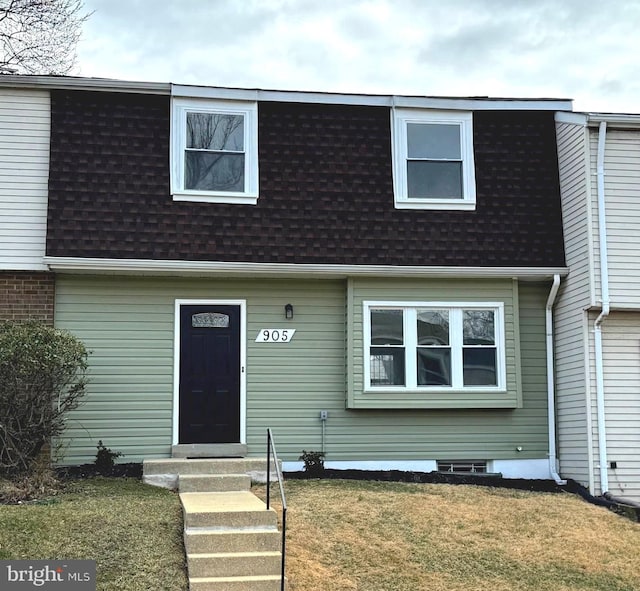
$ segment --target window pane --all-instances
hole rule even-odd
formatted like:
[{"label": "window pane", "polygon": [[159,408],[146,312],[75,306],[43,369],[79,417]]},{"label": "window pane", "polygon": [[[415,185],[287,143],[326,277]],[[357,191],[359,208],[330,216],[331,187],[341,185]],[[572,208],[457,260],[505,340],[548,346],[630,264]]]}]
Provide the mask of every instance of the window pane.
[{"label": "window pane", "polygon": [[417,381],[418,385],[451,385],[451,352],[449,348],[417,348]]},{"label": "window pane", "polygon": [[447,310],[418,310],[417,315],[417,323],[418,345],[449,345],[449,315]]},{"label": "window pane", "polygon": [[371,309],[371,345],[401,345],[404,343],[403,334],[403,310],[383,309]]},{"label": "window pane", "polygon": [[186,147],[195,149],[244,151],[244,117],[239,115],[187,112],[187,140]]},{"label": "window pane", "polygon": [[409,198],[437,198],[462,199],[463,195],[462,188],[462,162],[407,161],[407,194]]},{"label": "window pane", "polygon": [[454,124],[433,124],[407,123],[407,148],[409,158],[423,158],[452,160],[461,159],[460,138],[460,125]]},{"label": "window pane", "polygon": [[377,347],[370,347],[370,380],[371,386],[401,386],[405,385],[405,352],[404,348],[397,347],[393,348]]},{"label": "window pane", "polygon": [[481,348],[467,348],[463,349],[463,376],[464,386],[497,386],[496,348],[484,347]]},{"label": "window pane", "polygon": [[224,154],[209,152],[199,152],[185,151],[185,189],[190,189],[208,191],[235,191],[240,192],[244,191],[244,166],[245,158],[244,154]]},{"label": "window pane", "polygon": [[463,331],[464,345],[495,345],[495,325],[494,312],[490,310],[465,310],[463,313]]}]

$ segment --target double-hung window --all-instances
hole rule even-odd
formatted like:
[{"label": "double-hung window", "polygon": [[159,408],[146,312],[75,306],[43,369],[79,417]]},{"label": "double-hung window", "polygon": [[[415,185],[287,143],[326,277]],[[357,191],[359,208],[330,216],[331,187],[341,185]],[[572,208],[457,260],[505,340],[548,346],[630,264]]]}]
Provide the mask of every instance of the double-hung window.
[{"label": "double-hung window", "polygon": [[395,204],[396,208],[420,209],[465,209],[470,210],[475,208],[475,177],[472,114],[464,112],[426,111],[419,109],[405,109],[397,108],[392,111],[393,133],[393,161]]},{"label": "double-hung window", "polygon": [[381,389],[392,390],[502,390],[505,383],[505,365],[503,303],[402,303],[364,302],[365,344],[365,388],[371,391]]},{"label": "double-hung window", "polygon": [[206,99],[186,99],[174,98],[173,104],[171,156],[172,162],[172,192],[175,200],[256,204],[258,195],[257,114],[256,102],[210,100]]}]

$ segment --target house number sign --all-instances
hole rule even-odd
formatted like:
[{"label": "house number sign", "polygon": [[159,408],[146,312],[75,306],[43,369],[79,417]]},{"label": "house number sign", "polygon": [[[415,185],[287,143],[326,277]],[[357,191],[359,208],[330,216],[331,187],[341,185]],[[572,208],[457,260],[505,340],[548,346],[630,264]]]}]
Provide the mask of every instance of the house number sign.
[{"label": "house number sign", "polygon": [[296,330],[297,329],[281,328],[262,328],[259,332],[254,342],[273,343],[279,342],[286,343],[291,341]]}]

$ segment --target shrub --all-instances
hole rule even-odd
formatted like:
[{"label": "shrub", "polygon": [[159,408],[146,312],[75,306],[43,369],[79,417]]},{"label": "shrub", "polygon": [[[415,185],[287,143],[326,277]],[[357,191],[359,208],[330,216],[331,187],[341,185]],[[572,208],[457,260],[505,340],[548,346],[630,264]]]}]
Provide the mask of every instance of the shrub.
[{"label": "shrub", "polygon": [[0,504],[19,504],[21,503],[40,500],[52,497],[58,494],[62,487],[62,483],[57,479],[56,475],[51,467],[49,460],[39,456],[31,465],[28,473],[18,474],[13,474],[11,478],[4,479],[0,477]]},{"label": "shrub", "polygon": [[45,444],[64,430],[67,413],[78,406],[85,391],[88,352],[82,342],[67,332],[31,321],[22,324],[6,322],[0,324],[0,474],[11,475],[28,471]]},{"label": "shrub", "polygon": [[111,449],[104,446],[102,440],[98,441],[96,457],[94,463],[98,472],[104,475],[112,474],[116,459],[123,456],[122,452],[114,451]]},{"label": "shrub", "polygon": [[302,454],[299,458],[299,460],[303,460],[304,464],[304,470],[311,476],[321,476],[324,471],[324,452],[310,451],[303,450]]}]

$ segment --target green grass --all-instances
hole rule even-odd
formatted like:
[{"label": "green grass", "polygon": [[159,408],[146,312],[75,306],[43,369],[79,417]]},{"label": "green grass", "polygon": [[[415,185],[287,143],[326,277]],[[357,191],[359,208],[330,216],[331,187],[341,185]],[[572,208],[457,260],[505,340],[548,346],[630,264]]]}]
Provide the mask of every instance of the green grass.
[{"label": "green grass", "polygon": [[0,559],[95,559],[97,563],[97,589],[101,591],[142,591],[157,590],[186,591],[187,584],[182,536],[182,516],[178,496],[166,490],[148,486],[135,479],[118,479],[96,478],[68,484],[65,491],[47,501],[31,504],[0,506]]}]

